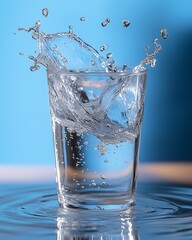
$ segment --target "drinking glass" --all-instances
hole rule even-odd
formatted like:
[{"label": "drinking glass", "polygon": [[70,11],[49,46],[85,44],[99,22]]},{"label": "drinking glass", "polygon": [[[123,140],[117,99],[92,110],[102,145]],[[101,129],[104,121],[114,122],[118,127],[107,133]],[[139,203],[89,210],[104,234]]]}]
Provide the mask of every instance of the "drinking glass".
[{"label": "drinking glass", "polygon": [[58,201],[63,208],[68,207],[86,209],[115,209],[120,210],[127,209],[135,203],[134,197],[136,188],[137,170],[139,155],[140,136],[144,104],[144,100],[147,71],[144,68],[136,72],[76,72],[54,71],[47,70],[48,78],[50,106],[51,111],[55,156],[56,169],[58,192]]}]

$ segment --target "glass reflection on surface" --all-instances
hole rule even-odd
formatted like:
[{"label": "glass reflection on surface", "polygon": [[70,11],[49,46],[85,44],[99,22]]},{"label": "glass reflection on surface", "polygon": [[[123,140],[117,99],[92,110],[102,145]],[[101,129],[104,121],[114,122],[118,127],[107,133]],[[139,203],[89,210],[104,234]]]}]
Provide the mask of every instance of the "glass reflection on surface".
[{"label": "glass reflection on surface", "polygon": [[135,240],[139,239],[138,233],[136,228],[135,230],[132,214],[133,208],[126,212],[112,211],[107,211],[99,208],[97,209],[88,211],[76,209],[59,209],[58,213],[57,222],[58,231],[57,234],[57,240],[71,239],[76,240],[76,239],[80,240],[98,239],[102,240],[107,239],[120,239]]}]

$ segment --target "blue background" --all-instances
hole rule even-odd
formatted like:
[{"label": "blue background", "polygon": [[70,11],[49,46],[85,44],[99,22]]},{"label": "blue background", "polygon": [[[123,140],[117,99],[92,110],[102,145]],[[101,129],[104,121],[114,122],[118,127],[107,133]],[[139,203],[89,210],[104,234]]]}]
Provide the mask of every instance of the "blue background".
[{"label": "blue background", "polygon": [[[27,57],[34,54],[38,44],[26,33],[17,31],[18,27],[31,27],[39,18],[42,22],[42,31],[49,33],[68,30],[68,25],[73,25],[74,32],[97,49],[104,43],[108,43],[111,51],[119,64],[128,63],[135,65],[145,56],[145,46],[152,43],[153,37],[159,37],[160,28],[168,28],[169,36],[167,41],[161,41],[163,50],[157,57],[157,66],[153,69],[149,69],[146,93],[146,100],[140,158],[141,162],[154,161],[192,161],[191,139],[192,123],[191,107],[192,99],[192,16],[192,0],[120,0],[116,1],[106,0],[90,1],[86,0],[76,1],[51,0],[47,1],[43,0],[2,0],[0,9],[1,27],[1,42],[0,46],[1,62],[0,105],[1,109],[0,126],[0,164],[11,164],[15,165],[24,164],[54,164],[54,159],[50,116],[49,112],[48,91],[45,69],[43,67],[38,71],[32,72],[28,69],[32,63]],[[107,28],[102,28],[100,23],[108,17],[112,20]],[[121,23],[125,18],[131,21],[130,27],[126,29],[122,28]],[[47,7],[49,11],[48,19],[42,16],[41,9]],[[79,20],[81,16],[87,17],[85,23]],[[20,56],[18,52],[23,52],[25,56]]]}]

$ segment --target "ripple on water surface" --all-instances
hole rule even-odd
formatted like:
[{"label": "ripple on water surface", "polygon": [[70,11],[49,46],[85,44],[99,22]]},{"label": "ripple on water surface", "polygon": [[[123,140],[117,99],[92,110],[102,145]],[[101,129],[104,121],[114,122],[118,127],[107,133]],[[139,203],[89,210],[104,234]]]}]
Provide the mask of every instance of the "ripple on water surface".
[{"label": "ripple on water surface", "polygon": [[98,209],[89,211],[72,209],[64,210],[60,209],[57,203],[56,188],[54,184],[48,185],[19,185],[1,185],[0,212],[0,239],[18,239],[22,240],[26,239],[45,240],[81,239],[140,239],[182,239],[191,239],[192,233],[191,225],[192,221],[192,208],[191,203],[192,195],[192,191],[190,187],[181,187],[172,185],[158,184],[139,184],[138,188],[137,201],[136,207],[127,212],[110,212],[98,207]]}]

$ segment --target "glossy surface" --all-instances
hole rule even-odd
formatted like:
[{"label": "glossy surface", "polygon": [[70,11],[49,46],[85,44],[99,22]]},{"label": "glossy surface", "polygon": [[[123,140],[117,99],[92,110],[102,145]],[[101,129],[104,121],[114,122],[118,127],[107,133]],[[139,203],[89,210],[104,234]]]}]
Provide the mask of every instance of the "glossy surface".
[{"label": "glossy surface", "polygon": [[192,207],[191,205],[192,191],[190,186],[179,186],[167,184],[162,184],[140,183],[138,186],[137,205],[128,212],[107,211],[100,208],[93,210],[84,210],[78,211],[75,209],[69,209],[63,210],[58,207],[55,184],[15,185],[0,185],[1,192],[0,205],[0,239],[18,239],[22,240],[26,239],[45,240],[80,239],[157,239],[162,239],[166,240],[171,239],[177,240],[182,239],[182,240],[191,239],[192,233],[191,225],[192,219]]}]

